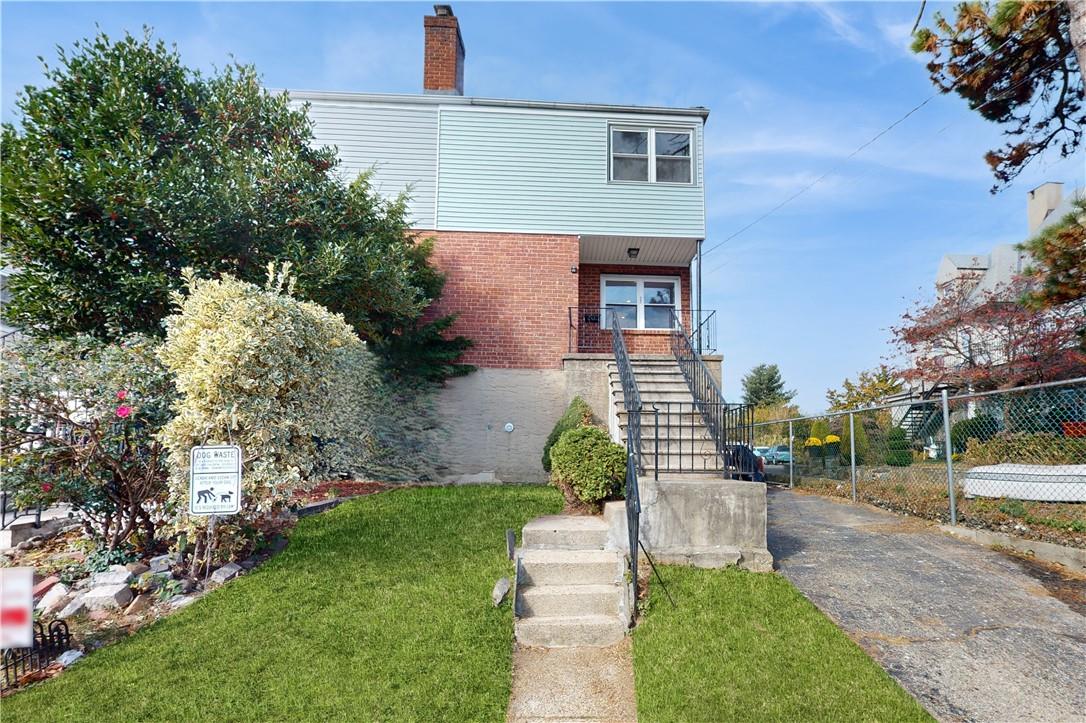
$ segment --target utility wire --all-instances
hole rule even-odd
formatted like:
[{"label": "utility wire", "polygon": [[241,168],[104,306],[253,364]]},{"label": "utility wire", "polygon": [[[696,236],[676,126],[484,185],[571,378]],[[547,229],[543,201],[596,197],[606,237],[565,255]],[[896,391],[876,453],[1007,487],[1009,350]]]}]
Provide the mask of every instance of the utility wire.
[{"label": "utility wire", "polygon": [[[717,248],[733,238],[743,231],[769,215],[802,193],[833,172],[840,164],[832,170],[827,172],[791,197],[773,209],[719,243],[712,248]],[[979,110],[991,103],[998,102],[1007,98],[1019,87],[1025,83],[1033,81],[1027,77],[1007,88],[1002,94],[979,105],[973,110]],[[928,98],[925,102],[919,105],[907,114],[845,158],[841,163],[845,162],[865,147],[899,123],[932,99]],[[1051,69],[1065,62],[1062,58],[1056,60],[1041,68],[1041,72]],[[940,135],[960,120],[955,120],[942,127],[935,133],[931,137]],[[712,274],[729,264],[727,260],[706,272]],[[922,137],[921,141],[927,139]]]},{"label": "utility wire", "polygon": [[[979,66],[994,56],[1028,29],[1057,8],[1058,3],[1053,3],[1052,7],[1032,19],[1029,24],[1016,36],[1012,35],[992,51],[978,60],[960,75],[958,79],[945,90],[937,91],[910,109],[906,113],[863,143],[832,167],[766,212],[701,253],[703,256],[719,248],[770,216],[808,191],[834,173],[855,156],[874,143],[939,96],[951,91]],[[987,104],[1003,98],[1006,94],[998,98],[987,101],[973,110],[977,110]],[[719,266],[709,271],[711,273],[721,268]],[[1008,91],[1019,85],[1021,81]]]}]

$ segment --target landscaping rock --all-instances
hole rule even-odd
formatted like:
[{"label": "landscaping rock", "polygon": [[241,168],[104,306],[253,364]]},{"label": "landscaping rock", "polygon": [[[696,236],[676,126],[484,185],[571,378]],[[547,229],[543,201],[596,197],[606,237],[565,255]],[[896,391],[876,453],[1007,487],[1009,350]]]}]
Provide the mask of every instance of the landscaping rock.
[{"label": "landscaping rock", "polygon": [[79,595],[74,598],[59,612],[58,617],[62,618],[66,618],[84,613],[88,609],[83,599],[83,595]]},{"label": "landscaping rock", "polygon": [[144,593],[137,596],[128,606],[123,613],[126,615],[132,615],[144,612],[145,611],[150,608],[153,603],[152,595]]},{"label": "landscaping rock", "polygon": [[133,594],[127,584],[98,585],[83,595],[82,600],[89,610],[112,609],[127,605],[132,600]]},{"label": "landscaping rock", "polygon": [[230,562],[214,571],[210,578],[212,583],[222,584],[240,574],[243,568],[236,563]]},{"label": "landscaping rock", "polygon": [[154,557],[149,560],[150,571],[156,573],[165,572],[169,572],[173,567],[179,563],[179,557],[178,553],[168,553]]},{"label": "landscaping rock", "polygon": [[244,560],[240,563],[241,567],[245,570],[251,570],[259,564],[259,560],[251,557]]},{"label": "landscaping rock", "polygon": [[174,609],[180,609],[190,604],[196,600],[196,595],[179,595],[172,598],[167,602],[169,606]]},{"label": "landscaping rock", "polygon": [[192,592],[196,587],[196,582],[190,578],[182,578],[179,583],[179,587],[182,594],[187,594]]},{"label": "landscaping rock", "polygon": [[125,564],[126,569],[135,576],[137,577],[151,570],[149,566],[139,562]]},{"label": "landscaping rock", "polygon": [[55,576],[50,576],[42,580],[34,586],[32,593],[33,597],[37,598],[41,596],[51,589],[55,585],[60,582],[60,578],[54,575]]},{"label": "landscaping rock", "polygon": [[91,584],[94,587],[121,585],[126,585],[134,579],[134,575],[123,565],[111,565],[106,571],[95,574],[92,579]]},{"label": "landscaping rock", "polygon": [[69,594],[69,590],[67,586],[59,582],[48,589],[35,606],[35,610],[42,611],[47,611],[62,604]]},{"label": "landscaping rock", "polygon": [[84,656],[83,652],[79,650],[67,650],[56,658],[56,662],[62,666],[67,667],[73,664]]},{"label": "landscaping rock", "polygon": [[499,607],[511,588],[511,583],[508,577],[503,577],[496,582],[492,591],[492,601],[495,607]]},{"label": "landscaping rock", "polygon": [[100,622],[110,619],[113,614],[111,610],[103,609],[96,609],[88,612],[86,617],[90,620]]}]

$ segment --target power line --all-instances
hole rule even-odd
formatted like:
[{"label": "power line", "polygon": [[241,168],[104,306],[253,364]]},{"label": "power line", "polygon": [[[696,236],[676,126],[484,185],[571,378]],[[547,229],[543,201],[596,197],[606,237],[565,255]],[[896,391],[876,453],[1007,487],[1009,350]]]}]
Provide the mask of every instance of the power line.
[{"label": "power line", "polygon": [[[937,91],[910,109],[906,113],[856,148],[832,167],[766,212],[701,253],[703,256],[719,248],[770,216],[808,191],[834,173],[855,156],[874,143],[939,96],[951,91],[969,74],[986,61],[993,57],[1016,38],[1013,34],[991,52],[979,59],[960,75],[958,79],[944,91]],[[1053,4],[1049,9],[1033,18],[1027,26],[1020,31],[1019,35],[1057,8],[1058,4]],[[1003,96],[987,101],[973,110],[978,110],[988,104],[1006,98],[1006,92]],[[1010,88],[1007,92],[1020,85],[1021,81]],[[708,273],[712,273],[722,267],[717,266]],[[938,132],[946,129],[949,125]]]},{"label": "power line", "polygon": [[[869,145],[887,132],[932,99],[928,98],[925,102],[919,105],[897,121],[892,124],[844,159],[839,164],[799,191],[773,209],[711,248],[717,248],[749,228],[813,186],[819,181],[831,174],[844,163],[865,147]],[[992,103],[998,102],[1007,98],[1019,87],[1025,83],[1033,81],[1028,77],[1015,83],[1009,87],[1000,95],[978,105],[974,110],[979,110]],[[1065,62],[1062,58],[1054,61],[1040,68],[1040,72],[1049,70]],[[955,120],[939,129],[931,137],[940,135],[960,120]],[[707,273],[714,273],[727,265],[727,260],[709,270]],[[923,137],[921,141],[928,139]]]}]

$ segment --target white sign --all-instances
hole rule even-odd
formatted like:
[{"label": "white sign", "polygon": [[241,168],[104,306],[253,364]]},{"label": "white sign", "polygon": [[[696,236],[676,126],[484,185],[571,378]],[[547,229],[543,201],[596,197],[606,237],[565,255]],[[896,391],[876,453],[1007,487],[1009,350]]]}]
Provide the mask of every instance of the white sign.
[{"label": "white sign", "polygon": [[29,567],[0,569],[0,649],[33,647],[33,617],[32,612],[33,568]]},{"label": "white sign", "polygon": [[189,512],[194,515],[226,515],[235,514],[240,511],[241,501],[241,449],[235,445],[228,446],[197,446],[192,448],[190,454],[190,489]]}]

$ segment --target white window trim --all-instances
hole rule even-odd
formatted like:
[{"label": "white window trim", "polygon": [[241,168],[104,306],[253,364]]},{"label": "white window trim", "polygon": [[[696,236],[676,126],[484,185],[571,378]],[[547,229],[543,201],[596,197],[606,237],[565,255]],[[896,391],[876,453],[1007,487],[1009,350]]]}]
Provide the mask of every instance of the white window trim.
[{"label": "white window trim", "polygon": [[645,328],[644,316],[644,282],[672,282],[674,286],[674,308],[677,318],[681,318],[682,309],[681,290],[681,278],[676,276],[658,276],[615,274],[600,274],[600,329],[606,329],[606,282],[614,281],[636,282],[637,326],[624,328],[630,331],[656,331],[665,332],[673,329],[658,327]]},{"label": "white window trim", "polygon": [[[695,127],[671,126],[641,126],[617,124],[610,124],[608,128],[607,146],[608,150],[608,182],[618,184],[646,184],[676,186],[696,186],[697,171],[695,153],[697,135]],[[659,132],[688,134],[690,141],[690,152],[688,157],[676,156],[663,156],[663,158],[689,158],[690,181],[656,181],[656,158],[655,135]],[[619,179],[614,178],[614,162],[616,154],[613,148],[613,135],[617,132],[647,133],[647,157],[643,154],[618,153],[619,157],[638,158],[646,157],[648,166],[647,181]]]}]

